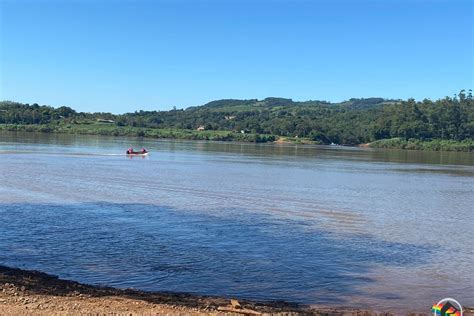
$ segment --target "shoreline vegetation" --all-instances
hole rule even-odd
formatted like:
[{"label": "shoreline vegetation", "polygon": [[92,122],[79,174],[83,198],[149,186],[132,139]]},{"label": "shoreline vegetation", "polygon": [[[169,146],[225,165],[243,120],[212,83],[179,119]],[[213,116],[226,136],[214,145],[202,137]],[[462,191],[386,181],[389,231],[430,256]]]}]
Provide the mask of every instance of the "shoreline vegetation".
[{"label": "shoreline vegetation", "polygon": [[9,101],[0,101],[0,130],[33,132],[158,138],[266,143],[281,143],[327,145],[333,144],[351,146],[440,151],[474,151],[474,103],[471,91],[461,90],[458,95],[434,101],[427,99],[422,101],[375,98],[351,99],[336,104],[325,101],[308,101],[300,102],[282,98],[239,100],[230,99],[213,101],[201,106],[165,111],[136,111],[132,113],[118,114],[98,112],[94,113],[78,112],[67,106],[55,108],[47,105],[25,104]]},{"label": "shoreline vegetation", "polygon": [[[0,310],[7,315],[82,315],[86,314],[103,315],[117,314],[122,315],[180,314],[185,315],[318,315],[335,316],[356,315],[361,316],[394,315],[388,312],[379,312],[354,308],[333,308],[315,307],[279,301],[273,301],[261,302],[249,300],[238,300],[221,297],[202,296],[183,293],[149,292],[132,289],[120,289],[82,284],[74,281],[59,279],[58,277],[37,271],[24,270],[0,265]],[[426,313],[407,312],[406,315],[415,316],[429,316],[429,306]],[[474,316],[474,309],[465,307],[464,311],[465,315]]]},{"label": "shoreline vegetation", "polygon": [[[48,133],[80,135],[118,136],[133,137],[141,137],[153,139],[203,140],[218,141],[262,143],[286,144],[309,145],[328,145],[308,138],[290,137],[262,134],[255,134],[251,133],[245,134],[235,132],[219,131],[203,131],[163,129],[128,127],[119,127],[108,125],[95,124],[79,125],[68,124],[66,125],[34,125],[12,124],[0,124],[0,131],[19,132]],[[366,148],[402,149],[409,150],[441,151],[474,152],[474,139],[466,139],[461,141],[436,139],[432,140],[425,140],[396,138],[376,140],[370,143],[345,145],[346,146],[356,146]]]}]

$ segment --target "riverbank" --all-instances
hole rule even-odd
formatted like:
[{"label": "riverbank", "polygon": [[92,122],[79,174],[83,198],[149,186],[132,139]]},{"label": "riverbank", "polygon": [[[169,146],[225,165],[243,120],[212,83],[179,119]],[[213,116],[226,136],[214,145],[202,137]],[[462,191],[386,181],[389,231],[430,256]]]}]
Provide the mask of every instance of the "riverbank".
[{"label": "riverbank", "polygon": [[[227,131],[207,130],[201,131],[182,129],[162,129],[118,126],[105,123],[95,123],[91,124],[75,124],[41,125],[0,124],[0,131],[20,132],[53,133],[59,134],[82,135],[118,136],[135,137],[141,137],[153,139],[203,140],[235,142],[266,143],[304,145],[325,145],[321,142],[306,138],[282,136],[267,134],[242,133]],[[474,150],[474,139],[469,139],[461,141],[447,140],[435,140],[423,141],[414,139],[406,140],[399,138],[394,138],[390,139],[383,139],[363,144],[348,144],[344,146],[355,146],[367,148],[404,149],[411,150],[473,152]]]},{"label": "riverbank", "polygon": [[[62,314],[124,314],[128,315],[155,314],[191,314],[195,315],[202,314],[208,314],[212,315],[225,314],[233,307],[229,299],[216,297],[209,297],[186,294],[147,292],[131,289],[124,290],[107,287],[92,286],[72,281],[63,280],[51,275],[36,271],[30,271],[0,266],[0,315],[37,314],[43,315]],[[243,311],[248,314],[273,313],[307,314],[312,312],[306,307],[282,302],[259,303],[243,300],[239,302]],[[339,312],[333,315],[341,315]]]},{"label": "riverbank", "polygon": [[115,136],[142,137],[158,139],[162,138],[167,139],[196,140],[226,141],[249,142],[261,143],[272,142],[278,138],[274,135],[234,132],[228,131],[206,130],[201,131],[184,129],[168,129],[146,128],[126,126],[119,126],[103,123],[94,123],[92,124],[65,124],[53,125],[54,124],[43,125],[0,124],[0,131],[31,132],[88,135]]},{"label": "riverbank", "polygon": [[474,140],[470,139],[465,140],[461,141],[447,140],[436,140],[424,141],[413,139],[407,140],[399,138],[395,138],[391,139],[384,139],[375,141],[367,144],[363,144],[361,147],[379,148],[396,149],[416,150],[435,151],[449,151],[466,152],[470,152],[474,151]]},{"label": "riverbank", "polygon": [[218,315],[236,315],[240,314],[253,315],[269,314],[276,315],[373,315],[376,314],[357,310],[315,309],[305,306],[282,302],[259,302],[243,300],[233,301],[227,298],[217,297],[209,297],[186,294],[147,292],[131,289],[124,290],[107,287],[101,287],[82,284],[77,282],[60,279],[54,276],[36,271],[30,271],[0,266],[0,308],[2,315],[7,314],[11,315],[28,314],[44,315],[63,314],[73,315],[84,314],[116,314],[139,315],[145,314]]},{"label": "riverbank", "polygon": [[[283,302],[259,302],[247,300],[241,300],[237,301],[221,297],[211,297],[188,294],[153,292],[148,292],[131,289],[117,289],[109,287],[99,287],[62,279],[37,271],[30,271],[0,266],[0,315],[76,315],[90,314],[99,315],[154,315],[158,314],[175,315],[325,315],[330,316],[361,315],[368,316],[401,314],[399,313],[380,313],[355,309],[318,308]],[[474,309],[466,309],[464,316],[474,316]],[[414,316],[429,315],[428,313],[406,313],[406,315]]]}]

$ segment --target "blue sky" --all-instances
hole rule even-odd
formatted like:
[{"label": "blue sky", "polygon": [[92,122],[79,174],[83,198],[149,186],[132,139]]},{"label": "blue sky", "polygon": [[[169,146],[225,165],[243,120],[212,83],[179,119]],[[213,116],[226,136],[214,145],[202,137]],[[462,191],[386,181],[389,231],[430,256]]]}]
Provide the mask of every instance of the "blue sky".
[{"label": "blue sky", "polygon": [[57,106],[66,105],[82,111],[107,111],[119,113],[141,109],[152,110],[188,107],[223,98],[264,98],[270,96],[288,97],[297,100],[320,100],[339,101],[353,97],[430,98],[434,99],[455,93],[462,89],[473,88],[473,0],[408,0],[258,1],[201,1],[197,0],[137,1],[92,0],[72,1],[44,1],[0,0],[0,90],[0,99]]}]

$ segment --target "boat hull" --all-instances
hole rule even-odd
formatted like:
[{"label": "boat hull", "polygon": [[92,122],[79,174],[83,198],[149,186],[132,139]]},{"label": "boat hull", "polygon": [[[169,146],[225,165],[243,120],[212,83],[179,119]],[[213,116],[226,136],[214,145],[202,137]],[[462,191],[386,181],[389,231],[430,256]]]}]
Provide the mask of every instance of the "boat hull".
[{"label": "boat hull", "polygon": [[144,153],[136,152],[138,153],[126,153],[127,156],[147,156],[149,153],[148,152]]}]

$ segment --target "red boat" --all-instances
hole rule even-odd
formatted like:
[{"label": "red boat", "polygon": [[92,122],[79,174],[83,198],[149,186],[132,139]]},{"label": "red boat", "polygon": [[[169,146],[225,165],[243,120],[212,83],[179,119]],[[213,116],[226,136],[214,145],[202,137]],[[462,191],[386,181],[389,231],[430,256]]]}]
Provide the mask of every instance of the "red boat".
[{"label": "red boat", "polygon": [[148,151],[145,149],[144,148],[140,151],[134,151],[133,148],[131,148],[126,151],[127,156],[128,155],[138,155],[143,156],[148,155]]}]

